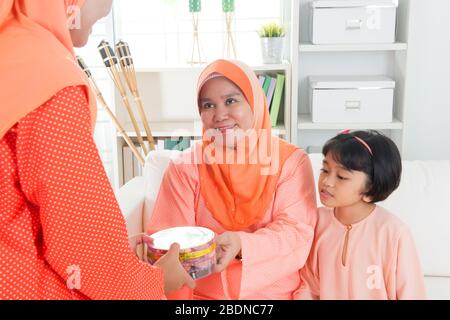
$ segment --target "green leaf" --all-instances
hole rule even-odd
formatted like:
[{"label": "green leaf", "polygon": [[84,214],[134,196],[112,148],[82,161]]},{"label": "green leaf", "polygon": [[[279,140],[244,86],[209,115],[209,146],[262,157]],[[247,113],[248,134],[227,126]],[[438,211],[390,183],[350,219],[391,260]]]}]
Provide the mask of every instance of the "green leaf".
[{"label": "green leaf", "polygon": [[267,23],[269,24],[264,24],[258,32],[260,37],[282,37],[285,35],[285,31],[284,27],[276,23]]}]

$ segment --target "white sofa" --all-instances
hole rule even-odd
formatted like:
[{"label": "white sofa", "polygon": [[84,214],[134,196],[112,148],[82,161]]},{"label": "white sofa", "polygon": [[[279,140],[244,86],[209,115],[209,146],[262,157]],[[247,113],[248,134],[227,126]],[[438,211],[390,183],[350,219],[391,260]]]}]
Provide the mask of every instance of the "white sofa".
[{"label": "white sofa", "polygon": [[[445,161],[404,161],[402,180],[399,188],[385,201],[380,204],[400,217],[410,228],[414,236],[423,267],[429,299],[450,299],[450,160]],[[164,150],[152,152],[147,157],[143,176],[132,179],[118,191],[117,197],[128,227],[128,232],[130,236],[143,232],[150,218],[154,203],[164,171],[171,159],[177,156],[180,152]],[[321,167],[322,155],[318,154],[310,154],[316,181]]]}]

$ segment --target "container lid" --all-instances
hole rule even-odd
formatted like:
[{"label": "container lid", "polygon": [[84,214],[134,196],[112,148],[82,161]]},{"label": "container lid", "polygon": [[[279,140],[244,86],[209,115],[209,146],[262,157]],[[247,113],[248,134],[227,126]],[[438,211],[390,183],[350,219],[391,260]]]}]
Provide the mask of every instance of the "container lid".
[{"label": "container lid", "polygon": [[201,227],[173,227],[175,228],[164,229],[149,236],[153,239],[153,245],[150,247],[161,250],[169,250],[171,244],[177,242],[180,246],[180,250],[188,249],[197,247],[205,244],[213,240],[215,235],[213,231],[209,229]]},{"label": "container lid", "polygon": [[389,77],[383,76],[310,76],[309,79],[309,84],[312,89],[365,89],[363,88],[372,89],[382,89],[395,88],[395,81]]},{"label": "container lid", "polygon": [[360,7],[377,8],[381,8],[398,7],[398,0],[317,0],[309,3],[312,8],[351,8]]}]

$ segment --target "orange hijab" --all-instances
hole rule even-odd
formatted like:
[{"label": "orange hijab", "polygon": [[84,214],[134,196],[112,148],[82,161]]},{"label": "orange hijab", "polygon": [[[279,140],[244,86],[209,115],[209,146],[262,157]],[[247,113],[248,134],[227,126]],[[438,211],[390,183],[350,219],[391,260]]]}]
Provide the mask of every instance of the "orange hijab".
[{"label": "orange hijab", "polygon": [[[217,60],[206,67],[199,78],[197,92],[198,98],[204,84],[216,73],[227,78],[240,88],[252,109],[254,117],[253,129],[257,137],[257,142],[251,146],[245,147],[245,164],[221,164],[204,161],[210,156],[206,150],[211,142],[204,138],[202,144],[202,161],[198,164],[200,179],[200,191],[205,200],[206,205],[216,219],[228,230],[243,230],[262,220],[273,198],[280,173],[285,161],[297,148],[283,140],[272,136],[270,118],[266,99],[262,88],[253,70],[246,65],[237,61]],[[263,144],[268,145],[264,154],[271,157],[271,161],[261,161],[260,157],[253,158],[260,148],[264,148]],[[261,174],[265,170],[270,169],[271,174]],[[247,160],[258,158],[256,163]]]},{"label": "orange hijab", "polygon": [[95,100],[90,93],[87,79],[77,64],[75,59],[72,42],[67,24],[75,15],[77,10],[70,10],[82,5],[85,0],[0,0],[0,80],[0,139],[17,122],[26,115],[46,102],[59,91],[68,86],[85,85],[91,112],[92,125],[94,126],[96,115]]}]

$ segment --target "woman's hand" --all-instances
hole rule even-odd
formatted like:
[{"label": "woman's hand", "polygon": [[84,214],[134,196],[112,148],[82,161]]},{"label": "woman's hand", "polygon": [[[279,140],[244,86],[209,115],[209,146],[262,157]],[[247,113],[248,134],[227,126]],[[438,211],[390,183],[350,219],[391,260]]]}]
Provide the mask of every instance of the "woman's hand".
[{"label": "woman's hand", "polygon": [[216,250],[217,261],[216,266],[214,271],[219,272],[223,271],[229,264],[239,253],[241,249],[241,243],[240,238],[238,234],[233,232],[228,231],[223,233],[216,238],[217,249]]},{"label": "woman's hand", "polygon": [[168,252],[154,263],[154,265],[162,269],[164,278],[164,288],[165,294],[175,291],[182,288],[185,285],[194,290],[196,284],[192,278],[186,271],[183,267],[179,259],[179,244],[175,243],[171,245],[171,246]]}]

